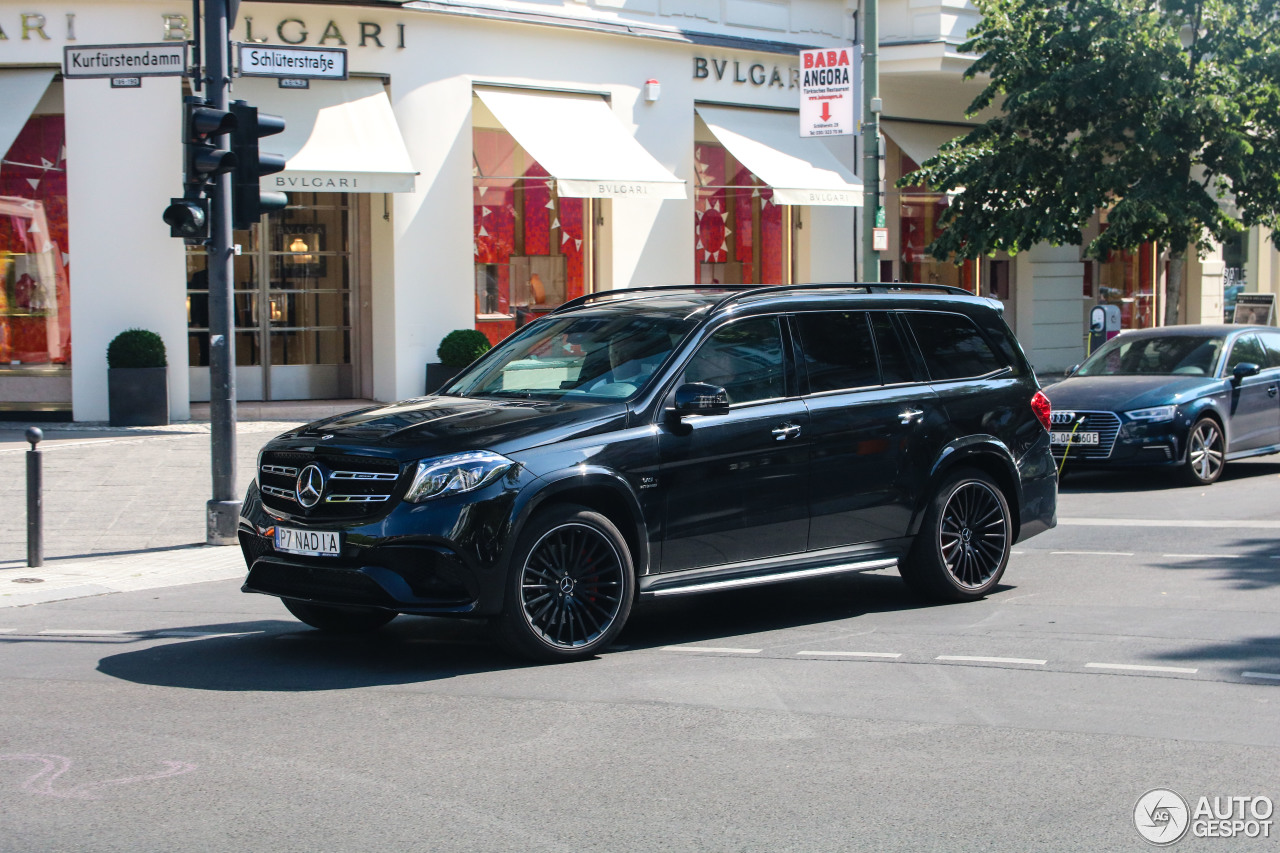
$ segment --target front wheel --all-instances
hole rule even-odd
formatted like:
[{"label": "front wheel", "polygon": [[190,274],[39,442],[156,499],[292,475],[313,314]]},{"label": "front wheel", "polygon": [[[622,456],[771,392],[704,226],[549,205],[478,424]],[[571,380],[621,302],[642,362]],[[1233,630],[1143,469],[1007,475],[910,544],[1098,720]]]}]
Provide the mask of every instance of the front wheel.
[{"label": "front wheel", "polygon": [[631,556],[624,538],[609,518],[579,505],[555,505],[535,515],[519,538],[513,555],[504,604],[497,626],[499,639],[509,650],[521,656],[547,663],[585,659],[607,646],[621,630],[632,608],[636,584]]},{"label": "front wheel", "polygon": [[284,598],[283,603],[292,615],[309,626],[328,633],[343,633],[350,634],[371,632],[387,624],[399,614],[376,609],[319,604],[294,599]]},{"label": "front wheel", "polygon": [[1182,470],[1184,481],[1193,486],[1211,484],[1219,479],[1225,466],[1225,438],[1217,422],[1213,418],[1205,417],[1196,421],[1189,434],[1186,458]]},{"label": "front wheel", "polygon": [[900,568],[902,577],[914,591],[928,598],[949,601],[967,601],[979,599],[996,587],[1006,567],[1012,543],[1012,528],[1010,511],[1004,494],[989,476],[975,469],[963,469],[950,475],[929,504],[919,532]]}]

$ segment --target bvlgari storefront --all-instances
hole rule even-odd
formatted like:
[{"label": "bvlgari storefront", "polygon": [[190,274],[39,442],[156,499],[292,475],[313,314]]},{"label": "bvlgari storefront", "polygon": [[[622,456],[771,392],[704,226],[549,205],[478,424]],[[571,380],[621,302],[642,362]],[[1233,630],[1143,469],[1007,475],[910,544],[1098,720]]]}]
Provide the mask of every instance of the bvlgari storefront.
[{"label": "bvlgari storefront", "polygon": [[[423,369],[448,331],[479,327],[494,341],[574,296],[593,291],[652,284],[850,279],[854,269],[854,206],[861,202],[851,143],[799,139],[794,44],[719,35],[701,44],[682,30],[525,21],[521,14],[479,15],[463,4],[411,4],[397,8],[244,2],[232,37],[239,41],[347,48],[351,78],[283,89],[275,79],[235,77],[231,95],[286,118],[286,131],[262,145],[287,157],[286,171],[263,179],[264,188],[290,192],[290,205],[235,234],[234,303],[237,396],[242,400],[341,398],[398,399],[423,393]],[[191,84],[179,77],[145,77],[136,88],[113,87],[108,79],[61,79],[59,68],[65,46],[179,41],[190,35],[184,11],[159,2],[72,5],[37,15],[0,3],[0,90],[5,96],[0,239],[5,274],[0,332],[0,406],[68,408],[77,421],[106,420],[106,344],[122,330],[140,326],[160,333],[168,351],[171,418],[188,418],[190,402],[209,399],[208,285],[204,250],[171,238],[159,214],[181,187],[180,105]]]}]

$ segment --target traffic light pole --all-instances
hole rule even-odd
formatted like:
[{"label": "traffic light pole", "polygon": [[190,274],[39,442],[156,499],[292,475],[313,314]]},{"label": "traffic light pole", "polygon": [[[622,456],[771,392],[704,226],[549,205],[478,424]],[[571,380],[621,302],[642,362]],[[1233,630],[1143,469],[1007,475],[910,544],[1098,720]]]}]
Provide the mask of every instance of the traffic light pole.
[{"label": "traffic light pole", "polygon": [[[224,173],[216,176],[216,184],[210,188],[210,225],[207,265],[209,289],[209,355],[211,386],[210,406],[211,432],[212,499],[207,504],[207,545],[236,545],[241,502],[235,491],[236,451],[236,410],[232,232],[232,174]],[[230,56],[228,0],[204,0],[204,22],[205,98],[213,109],[228,110],[230,74]]]},{"label": "traffic light pole", "polygon": [[864,11],[863,57],[864,117],[863,129],[864,157],[863,175],[864,187],[863,222],[863,262],[862,281],[869,282],[880,282],[879,253],[874,247],[874,231],[880,204],[880,151],[879,128],[880,106],[878,64],[879,41],[878,0],[865,0]]}]

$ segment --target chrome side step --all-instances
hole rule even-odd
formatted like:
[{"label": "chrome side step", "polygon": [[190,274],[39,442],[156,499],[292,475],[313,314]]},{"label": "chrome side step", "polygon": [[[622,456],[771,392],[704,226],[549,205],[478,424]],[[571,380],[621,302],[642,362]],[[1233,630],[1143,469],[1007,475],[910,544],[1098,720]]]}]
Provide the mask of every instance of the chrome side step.
[{"label": "chrome side step", "polygon": [[838,574],[896,568],[898,564],[897,558],[890,558],[847,563],[804,569],[696,582],[678,583],[640,590],[641,596],[654,597],[699,593],[754,586]]}]

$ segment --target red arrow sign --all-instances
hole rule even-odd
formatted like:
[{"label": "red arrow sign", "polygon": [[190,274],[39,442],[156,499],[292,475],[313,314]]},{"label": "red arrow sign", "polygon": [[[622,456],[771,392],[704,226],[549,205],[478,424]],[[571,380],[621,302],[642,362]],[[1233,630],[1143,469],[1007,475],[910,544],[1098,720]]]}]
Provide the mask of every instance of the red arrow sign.
[{"label": "red arrow sign", "polygon": [[821,119],[824,121],[829,121],[831,117],[830,108],[830,102],[824,102],[822,106],[822,110]]}]

